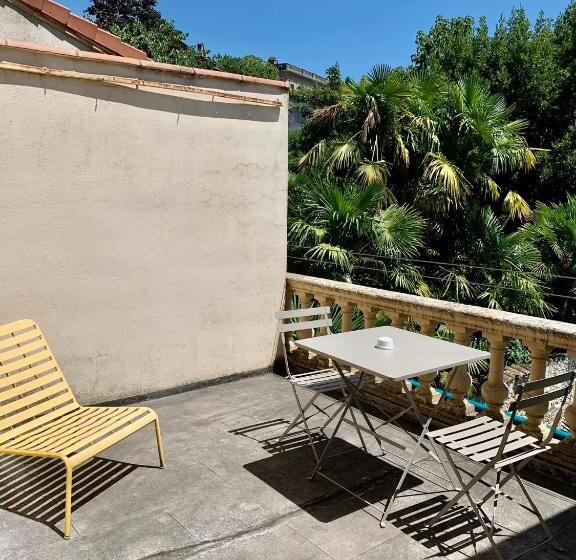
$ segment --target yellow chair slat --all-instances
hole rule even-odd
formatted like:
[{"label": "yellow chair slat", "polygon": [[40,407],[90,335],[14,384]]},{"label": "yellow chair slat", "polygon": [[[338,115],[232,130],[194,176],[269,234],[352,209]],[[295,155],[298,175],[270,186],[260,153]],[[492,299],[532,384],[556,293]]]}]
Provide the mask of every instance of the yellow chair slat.
[{"label": "yellow chair slat", "polygon": [[[29,379],[33,377],[37,377],[57,369],[56,365],[52,360],[39,365],[27,368],[17,373],[13,373],[8,376],[0,378],[0,390],[1,391],[7,387],[10,387]],[[0,399],[2,394],[1,392],[0,392]]]},{"label": "yellow chair slat", "polygon": [[4,431],[0,428],[0,448],[7,442],[18,436],[46,423],[70,413],[80,408],[78,404],[74,402],[73,402],[52,411],[33,421],[22,424],[16,427],[11,427]]},{"label": "yellow chair slat", "polygon": [[85,450],[72,456],[70,459],[71,463],[76,466],[80,465],[89,459],[102,451],[124,439],[138,430],[146,426],[151,422],[155,420],[153,416],[147,414],[124,428],[117,431],[104,438]]},{"label": "yellow chair slat", "polygon": [[22,355],[18,360],[11,361],[7,364],[0,367],[0,375],[10,376],[23,368],[28,368],[45,361],[50,360],[52,356],[50,350],[45,350],[35,353],[30,356],[26,356]]},{"label": "yellow chair slat", "polygon": [[45,444],[63,437],[66,435],[71,436],[75,434],[85,426],[101,418],[106,418],[112,415],[115,409],[113,408],[95,408],[92,410],[82,407],[72,413],[64,417],[56,420],[24,434],[16,439],[10,441],[11,447],[25,448],[32,449],[39,445]]},{"label": "yellow chair slat", "polygon": [[[66,470],[66,484],[64,536],[69,538],[71,531],[72,485],[72,470],[104,450],[148,425],[154,422],[161,467],[164,463],[158,416],[151,409],[143,407],[83,407],[78,404],[39,327],[32,320],[22,320],[0,326],[0,453],[36,457],[43,457],[63,460]],[[16,500],[22,492],[28,497],[38,495],[38,507],[42,507],[40,489],[15,481],[9,490]],[[51,463],[46,474],[51,479],[60,475]]]}]

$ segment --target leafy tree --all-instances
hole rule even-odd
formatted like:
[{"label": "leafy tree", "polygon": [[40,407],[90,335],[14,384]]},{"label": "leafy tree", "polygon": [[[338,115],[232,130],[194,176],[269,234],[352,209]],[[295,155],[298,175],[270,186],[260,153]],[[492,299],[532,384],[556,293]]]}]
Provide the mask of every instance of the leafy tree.
[{"label": "leafy tree", "polygon": [[151,58],[159,62],[197,67],[206,67],[207,61],[193,48],[186,45],[187,34],[176,29],[173,22],[162,20],[150,28],[138,19],[124,26],[112,25],[110,30],[124,41],[145,52]]},{"label": "leafy tree", "polygon": [[157,0],[91,0],[90,6],[86,9],[85,13],[101,27],[110,30],[115,26],[122,27],[137,21],[149,28],[159,24],[162,20],[161,14],[156,8],[157,4]]},{"label": "leafy tree", "polygon": [[212,66],[223,71],[271,79],[279,79],[279,71],[274,65],[260,58],[253,55],[248,55],[241,57],[237,57],[226,55],[218,54],[211,59]]},{"label": "leafy tree", "polygon": [[266,78],[277,79],[279,75],[276,67],[253,55],[238,57],[221,54],[211,57],[186,44],[188,34],[176,28],[174,22],[165,20],[156,8],[157,0],[92,0],[92,4],[86,9],[86,14],[91,17],[100,25],[118,36],[125,42],[145,52],[151,58],[159,62],[195,67],[214,68],[225,71]]}]

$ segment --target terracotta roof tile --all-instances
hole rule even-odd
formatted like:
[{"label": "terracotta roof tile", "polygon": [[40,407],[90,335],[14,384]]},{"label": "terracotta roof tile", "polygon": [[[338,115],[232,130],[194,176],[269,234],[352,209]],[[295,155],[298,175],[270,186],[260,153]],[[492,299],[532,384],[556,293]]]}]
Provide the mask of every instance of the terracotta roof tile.
[{"label": "terracotta roof tile", "polygon": [[75,35],[87,39],[100,46],[120,56],[127,56],[138,59],[144,60],[148,59],[147,54],[121,41],[121,39],[110,33],[101,29],[92,22],[81,17],[71,13],[69,9],[51,0],[15,0],[31,9],[40,13],[66,28]]},{"label": "terracotta roof tile", "polygon": [[95,41],[98,30],[98,26],[92,22],[71,13],[67,24],[69,28],[83,36],[88,38]]},{"label": "terracotta roof tile", "polygon": [[70,14],[69,9],[57,3],[50,0],[44,0],[42,10],[43,13],[48,16],[67,26]]}]

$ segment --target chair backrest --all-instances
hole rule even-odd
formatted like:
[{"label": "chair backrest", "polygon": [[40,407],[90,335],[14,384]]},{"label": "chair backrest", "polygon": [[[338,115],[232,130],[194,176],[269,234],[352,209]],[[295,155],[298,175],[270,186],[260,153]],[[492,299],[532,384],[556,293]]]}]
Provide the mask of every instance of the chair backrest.
[{"label": "chair backrest", "polygon": [[[317,328],[330,328],[332,325],[332,320],[330,317],[331,308],[327,306],[325,307],[317,307],[302,309],[283,311],[276,312],[276,317],[278,320],[278,333],[295,332],[305,330],[309,330]],[[311,317],[323,317],[322,319],[306,320]],[[293,319],[300,319],[294,323]],[[283,321],[288,320],[288,322]]]},{"label": "chair backrest", "polygon": [[[501,456],[508,442],[513,426],[518,411],[523,410],[544,403],[548,403],[553,400],[560,399],[561,402],[548,435],[540,444],[545,445],[553,438],[562,416],[564,408],[572,391],[576,374],[575,370],[565,373],[549,377],[539,380],[517,383],[515,390],[517,397],[510,405],[509,410],[510,416],[510,420],[502,439],[496,459]],[[553,389],[546,392],[549,388]]]},{"label": "chair backrest", "polygon": [[[286,333],[295,333],[299,331],[310,331],[314,332],[314,329],[325,328],[329,334],[332,324],[332,320],[330,316],[331,310],[329,306],[323,307],[315,307],[311,308],[280,311],[275,314],[278,321],[278,325],[277,329],[281,342],[287,375],[291,380],[292,376],[289,365],[287,346]],[[318,319],[315,317],[322,317]]]},{"label": "chair backrest", "polygon": [[77,402],[56,361],[38,325],[30,320],[20,320],[0,327],[0,448],[4,442],[45,422],[59,417],[79,407]]}]

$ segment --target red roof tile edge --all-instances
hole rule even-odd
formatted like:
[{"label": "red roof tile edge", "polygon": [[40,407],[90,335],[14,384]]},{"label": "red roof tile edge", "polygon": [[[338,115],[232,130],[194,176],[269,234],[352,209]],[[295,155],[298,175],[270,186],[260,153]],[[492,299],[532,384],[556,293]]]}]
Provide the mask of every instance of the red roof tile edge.
[{"label": "red roof tile edge", "polygon": [[274,80],[219,71],[160,63],[148,59],[144,60],[131,57],[120,56],[63,48],[47,45],[16,41],[8,39],[0,39],[0,46],[27,51],[50,54],[58,56],[111,63],[144,68],[153,70],[177,73],[201,77],[224,79],[240,82],[265,85],[285,89],[289,88],[288,82],[280,80]]},{"label": "red roof tile edge", "polygon": [[38,12],[59,24],[69,29],[72,34],[82,37],[119,55],[143,60],[147,60],[148,56],[142,51],[126,43],[122,42],[120,38],[101,29],[92,22],[74,14],[67,8],[51,0],[16,0],[20,3],[32,10]]}]

